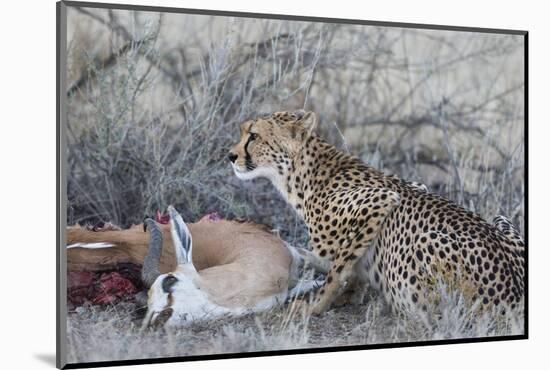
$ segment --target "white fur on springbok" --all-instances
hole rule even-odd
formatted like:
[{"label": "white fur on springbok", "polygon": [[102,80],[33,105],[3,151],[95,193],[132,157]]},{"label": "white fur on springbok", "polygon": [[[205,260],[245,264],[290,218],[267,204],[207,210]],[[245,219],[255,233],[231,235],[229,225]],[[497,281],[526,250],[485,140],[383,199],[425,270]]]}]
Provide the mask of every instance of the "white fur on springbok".
[{"label": "white fur on springbok", "polygon": [[114,244],[105,242],[101,242],[97,243],[76,243],[69,245],[67,245],[66,249],[75,248],[98,249],[106,248],[110,248],[115,246]]}]

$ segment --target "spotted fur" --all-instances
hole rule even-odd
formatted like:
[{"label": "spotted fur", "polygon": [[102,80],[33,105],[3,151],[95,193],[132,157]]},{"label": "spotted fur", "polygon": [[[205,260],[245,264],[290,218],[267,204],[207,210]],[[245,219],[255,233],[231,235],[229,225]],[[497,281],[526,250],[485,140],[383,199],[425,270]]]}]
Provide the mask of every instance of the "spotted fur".
[{"label": "spotted fur", "polygon": [[368,284],[380,291],[395,311],[426,310],[430,300],[430,294],[434,279],[444,275],[461,281],[460,285],[473,301],[481,302],[482,307],[503,306],[513,308],[522,300],[524,289],[524,241],[512,224],[502,216],[497,217],[492,225],[479,216],[438,195],[430,193],[424,185],[402,180],[395,176],[388,176],[356,158],[340,151],[313,133],[316,123],[315,113],[299,111],[295,112],[279,112],[242,123],[240,142],[232,148],[229,156],[235,173],[241,179],[267,177],[304,220],[308,227],[312,250],[319,258],[330,261],[330,267],[323,287],[317,291],[312,309],[316,314],[325,311],[346,286]]}]

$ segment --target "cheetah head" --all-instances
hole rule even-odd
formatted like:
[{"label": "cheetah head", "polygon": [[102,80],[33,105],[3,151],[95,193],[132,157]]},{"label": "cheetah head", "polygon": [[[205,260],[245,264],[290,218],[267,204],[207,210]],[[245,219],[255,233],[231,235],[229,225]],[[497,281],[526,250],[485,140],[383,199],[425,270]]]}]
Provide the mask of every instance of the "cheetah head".
[{"label": "cheetah head", "polygon": [[228,157],[231,162],[234,172],[239,179],[246,180],[262,177],[275,181],[283,176],[293,159],[301,150],[307,138],[311,136],[316,124],[316,117],[314,113],[300,110],[295,112],[277,112],[270,115],[246,121],[240,126],[240,140],[230,151]]}]

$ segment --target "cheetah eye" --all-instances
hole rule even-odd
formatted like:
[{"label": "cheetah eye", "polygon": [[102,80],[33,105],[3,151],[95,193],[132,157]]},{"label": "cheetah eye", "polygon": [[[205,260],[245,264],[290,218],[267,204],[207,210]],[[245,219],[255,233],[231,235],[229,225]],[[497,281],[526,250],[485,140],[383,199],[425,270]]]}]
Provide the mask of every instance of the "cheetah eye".
[{"label": "cheetah eye", "polygon": [[259,136],[257,133],[253,133],[251,132],[249,133],[250,137],[250,141],[256,140]]}]

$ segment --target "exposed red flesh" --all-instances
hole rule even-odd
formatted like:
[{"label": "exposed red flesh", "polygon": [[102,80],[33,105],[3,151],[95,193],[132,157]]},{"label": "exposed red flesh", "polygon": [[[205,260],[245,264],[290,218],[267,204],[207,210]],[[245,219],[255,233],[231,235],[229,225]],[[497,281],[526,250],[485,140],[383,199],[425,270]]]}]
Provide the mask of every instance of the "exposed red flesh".
[{"label": "exposed red flesh", "polygon": [[[129,263],[122,263],[117,265],[116,269],[97,272],[83,271],[68,271],[67,294],[67,300],[70,309],[88,302],[100,305],[109,304],[126,299],[132,299],[136,293],[144,289],[141,279],[141,265]],[[106,230],[120,230],[117,226],[108,223],[97,226],[94,226],[91,230],[99,232]],[[155,221],[161,224],[168,224],[170,220],[170,216],[157,211],[155,217]],[[205,214],[200,221],[219,221],[223,218],[216,212]]]},{"label": "exposed red flesh", "polygon": [[213,212],[207,214],[201,218],[201,222],[203,220],[214,221],[218,221],[222,220],[222,218],[217,212]]},{"label": "exposed red flesh", "polygon": [[124,263],[118,265],[116,270],[103,271],[99,272],[79,271],[72,271],[68,272],[67,292],[67,300],[70,309],[88,302],[99,305],[113,303],[120,300],[132,298],[137,293],[144,288],[140,278],[141,270],[141,266],[129,263]]},{"label": "exposed red flesh", "polygon": [[170,217],[168,213],[164,214],[157,210],[155,218],[155,221],[161,224],[168,224],[170,220]]}]

